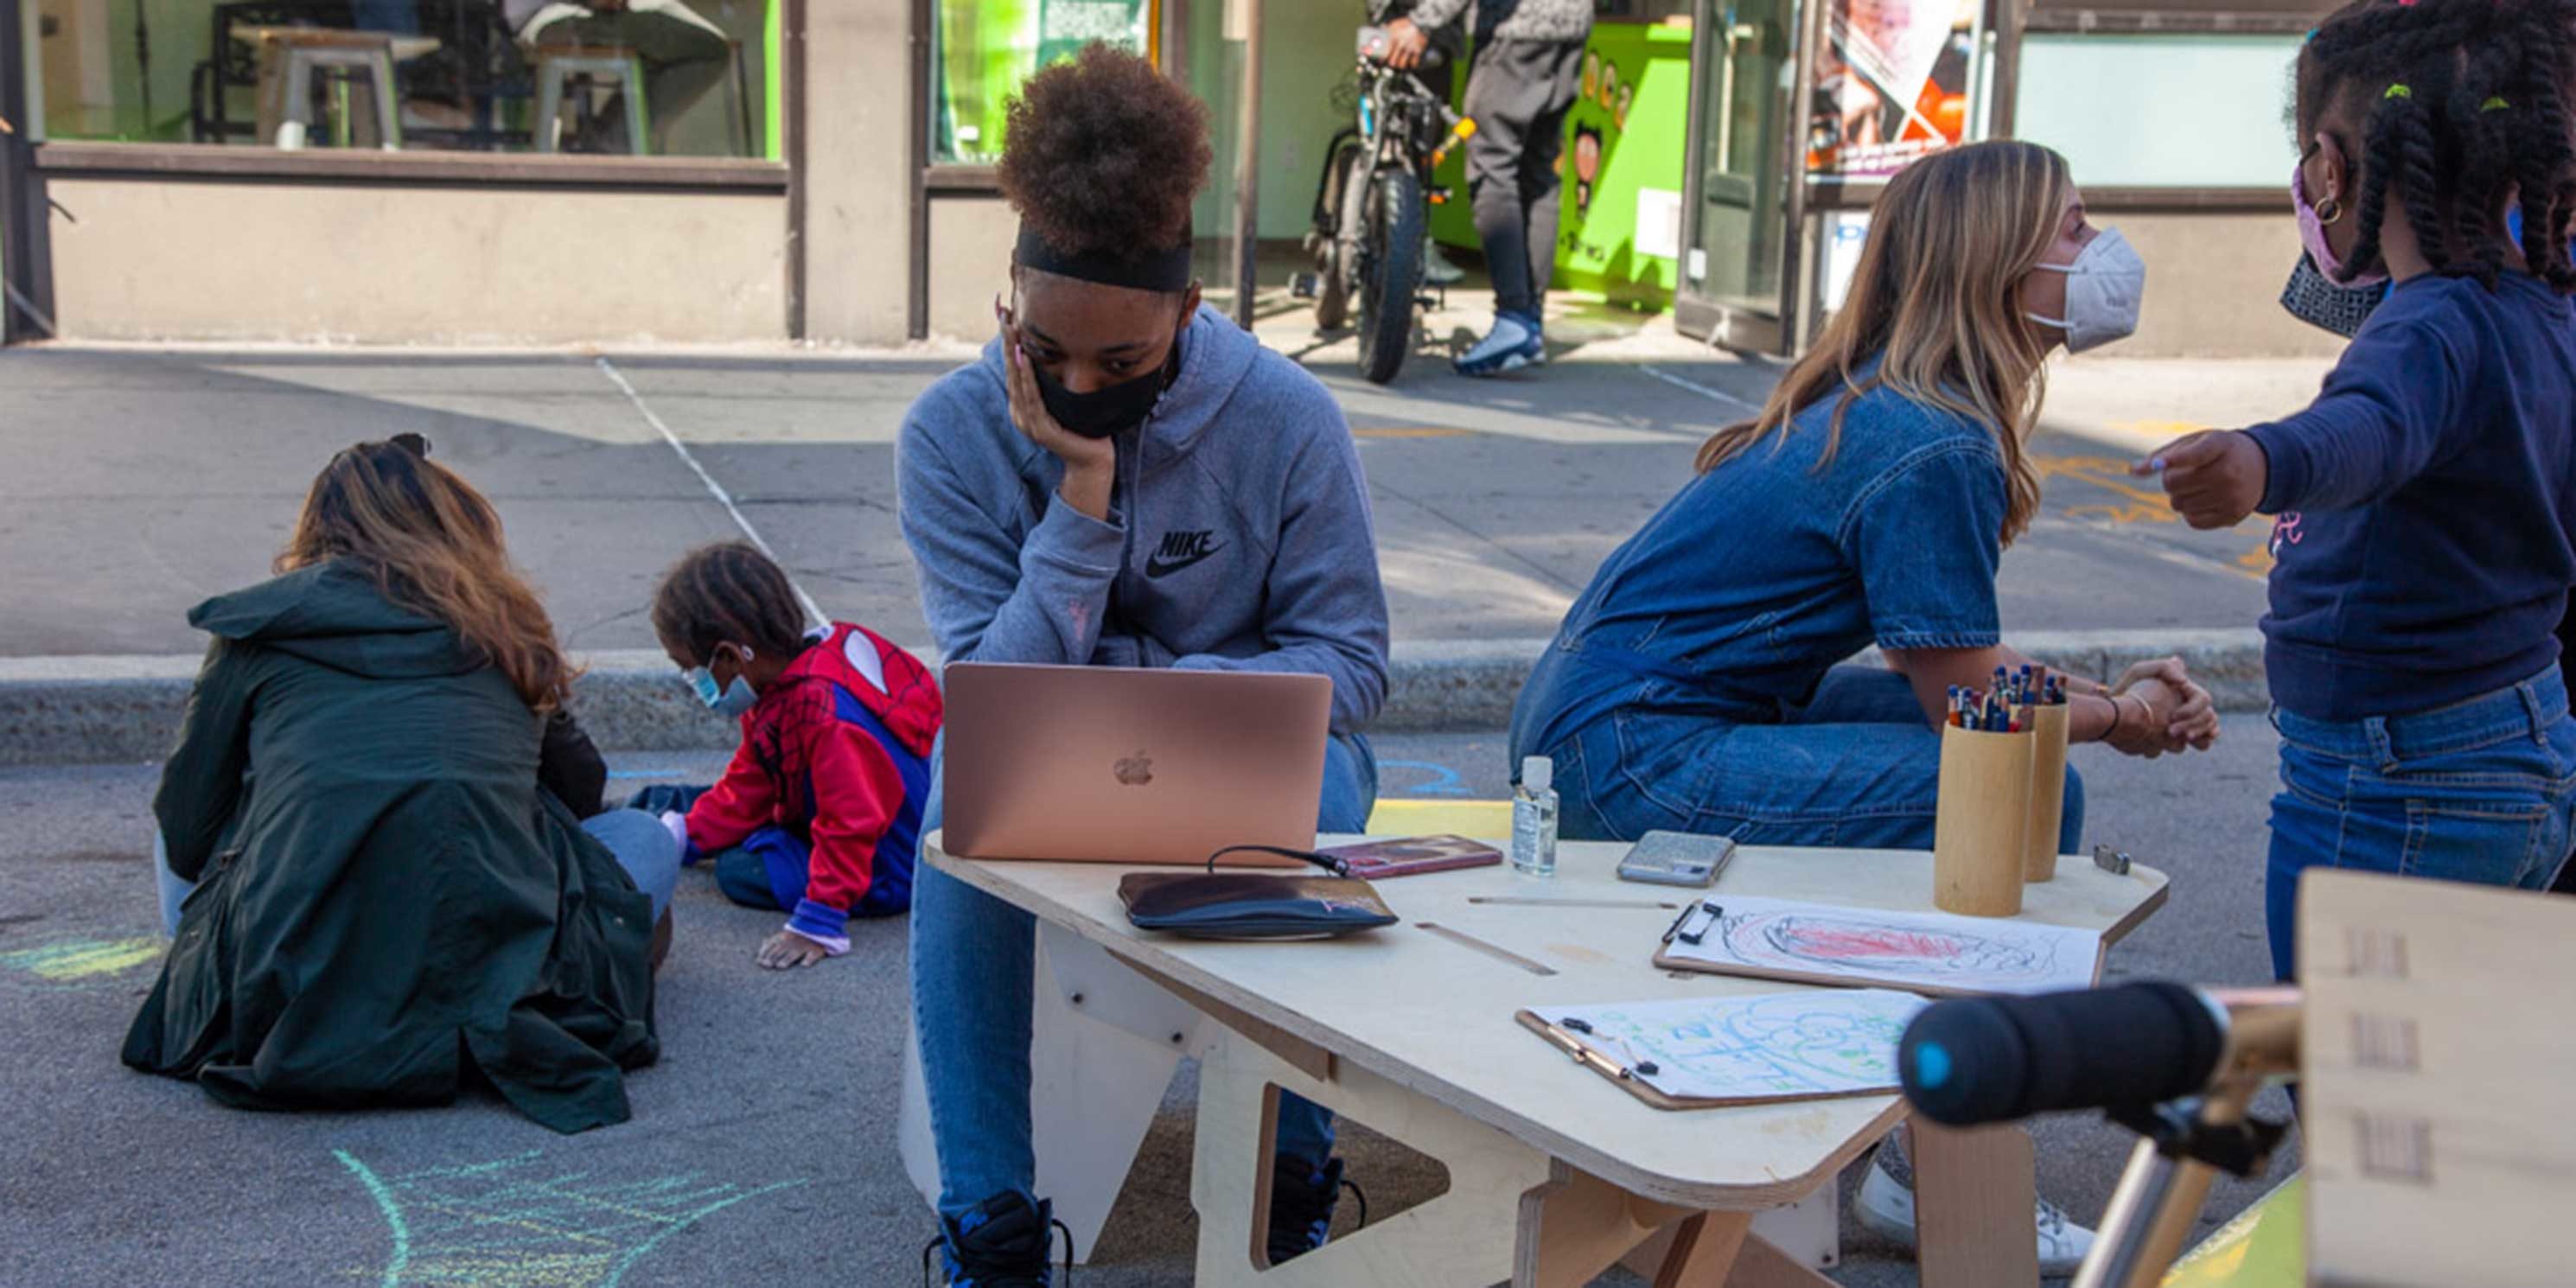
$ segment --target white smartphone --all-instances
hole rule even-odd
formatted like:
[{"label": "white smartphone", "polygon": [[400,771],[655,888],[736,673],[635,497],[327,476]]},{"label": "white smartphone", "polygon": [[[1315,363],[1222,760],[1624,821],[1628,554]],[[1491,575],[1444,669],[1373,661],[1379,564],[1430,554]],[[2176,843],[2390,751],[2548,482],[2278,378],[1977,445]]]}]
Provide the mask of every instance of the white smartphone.
[{"label": "white smartphone", "polygon": [[1690,887],[1708,887],[1715,882],[1737,849],[1733,838],[1664,831],[1649,831],[1636,843],[1618,865],[1616,876],[1627,881]]}]

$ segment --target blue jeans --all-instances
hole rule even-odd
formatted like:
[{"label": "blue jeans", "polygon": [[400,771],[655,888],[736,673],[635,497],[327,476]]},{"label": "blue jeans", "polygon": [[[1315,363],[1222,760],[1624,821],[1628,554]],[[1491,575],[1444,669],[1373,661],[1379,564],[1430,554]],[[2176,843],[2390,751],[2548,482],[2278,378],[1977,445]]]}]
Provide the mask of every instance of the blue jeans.
[{"label": "blue jeans", "polygon": [[[656,922],[671,903],[680,866],[680,846],[655,816],[637,810],[623,809],[607,811],[582,822],[582,829],[604,845],[641,891],[648,895]],[[177,876],[169,867],[165,841],[155,830],[153,860],[164,936],[175,936],[184,901],[196,886]]]},{"label": "blue jeans", "polygon": [[[1035,1166],[1030,1107],[1035,925],[1033,915],[922,863],[916,873],[911,944],[914,1016],[941,1179],[940,1215],[952,1222],[989,1198],[1009,1191],[1034,1198]],[[1317,826],[1321,832],[1355,833],[1363,830],[1376,800],[1378,775],[1374,753],[1365,738],[1343,734],[1329,742]],[[1277,1117],[1277,1152],[1320,1167],[1330,1155],[1334,1132],[1329,1112],[1292,1094],[1282,1096]],[[937,828],[944,813],[944,742],[935,756],[933,784],[924,817],[924,835]]]},{"label": "blue jeans", "polygon": [[[1702,715],[1663,714],[1632,709],[1613,712],[1538,754],[1553,754],[1560,802],[1560,835],[1569,839],[1630,841],[1653,829],[1730,836],[1746,844],[1929,850],[1934,839],[1940,740],[1904,676],[1870,667],[1838,666],[1829,671],[1811,700],[1778,724],[1736,724]],[[2068,767],[2058,853],[2076,853],[2084,826],[2082,780]]]},{"label": "blue jeans", "polygon": [[2568,854],[2576,805],[2576,720],[2571,720],[2565,683],[2555,667],[2522,683],[2431,712],[2342,723],[2317,722],[2276,708],[2282,790],[2273,798],[2266,896],[2267,923],[2276,978],[2295,978],[2296,895],[2301,871],[2326,866],[2545,891]]}]

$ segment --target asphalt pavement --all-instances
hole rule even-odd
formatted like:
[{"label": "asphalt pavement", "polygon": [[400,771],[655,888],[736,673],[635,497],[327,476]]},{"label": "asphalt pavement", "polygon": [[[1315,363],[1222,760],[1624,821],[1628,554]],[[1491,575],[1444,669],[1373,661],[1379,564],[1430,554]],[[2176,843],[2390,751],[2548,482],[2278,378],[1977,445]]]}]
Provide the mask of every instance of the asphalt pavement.
[{"label": "asphalt pavement", "polygon": [[[0,858],[0,1031],[13,1039],[0,1067],[0,1134],[11,1160],[0,1176],[0,1283],[83,1288],[135,1285],[479,1284],[534,1288],[787,1283],[911,1285],[933,1224],[894,1155],[893,1122],[907,1000],[903,922],[858,924],[851,955],[796,974],[762,973],[750,957],[777,917],[724,904],[704,871],[683,874],[674,949],[659,984],[662,1062],[629,1078],[634,1121],[574,1137],[556,1137],[487,1099],[443,1109],[343,1114],[253,1114],[216,1106],[193,1087],[125,1071],[115,1051],[160,959],[147,857],[152,766],[0,770],[0,815],[12,839]],[[2171,902],[2109,956],[2107,979],[2165,976],[2218,984],[2264,980],[2260,864],[2273,742],[2259,721],[2238,721],[2211,753],[2143,762],[2079,747],[2090,790],[2089,838],[2117,844],[2173,876]],[[1192,1075],[1185,1065],[1097,1251],[1074,1282],[1088,1288],[1177,1288],[1188,1283],[1194,1223],[1188,1197]],[[1506,752],[1493,735],[1383,738],[1387,794],[1499,796]],[[2102,1210],[2129,1142],[2117,1128],[2073,1118],[2038,1126],[2040,1189],[2086,1220]],[[1347,1132],[1344,1152],[1379,1215],[1431,1197],[1442,1183],[1436,1167],[1366,1130]],[[1883,1288],[1914,1283],[1910,1263],[1853,1223],[1846,1210],[1841,1284]],[[713,775],[718,755],[613,755],[618,788]],[[2202,1228],[2258,1196],[2264,1184],[2221,1185]]]},{"label": "asphalt pavement", "polygon": [[[926,645],[912,567],[894,516],[894,442],[910,401],[965,351],[849,357],[760,354],[466,354],[301,350],[238,353],[55,349],[0,351],[0,449],[20,467],[0,472],[1,658],[197,654],[203,641],[183,620],[189,605],[263,577],[316,470],[348,442],[414,431],[497,503],[517,557],[544,594],[564,639],[578,652],[653,648],[645,607],[657,576],[690,547],[756,531],[826,612],[867,623],[905,644]],[[1422,361],[1388,389],[1363,383],[1328,347],[1305,359],[1346,408],[1368,473],[1395,634],[1399,642],[1545,638],[1602,559],[1689,478],[1693,451],[1709,431],[1747,414],[1778,376],[1775,367],[1668,340],[1609,342],[1619,360],[1567,360],[1522,377],[1467,382]],[[2248,628],[2262,611],[2262,529],[2190,533],[2125,469],[2173,412],[2139,413],[2135,385],[2169,398],[2170,375],[2078,360],[2061,368],[2058,401],[2090,410],[2052,420],[2035,447],[2047,498],[2040,521],[2005,557],[1999,595],[2010,631]],[[2220,424],[2255,407],[2234,369],[2207,364],[2203,418]]]},{"label": "asphalt pavement", "polygon": [[[0,1030],[16,1039],[1,1064],[0,1284],[503,1284],[550,1288],[602,1285],[915,1282],[930,1220],[894,1157],[892,1117],[907,1009],[902,923],[860,926],[849,957],[788,977],[756,971],[749,957],[776,917],[726,906],[702,873],[685,878],[659,1005],[664,1061],[630,1079],[634,1123],[558,1138],[489,1101],[407,1113],[257,1115],[217,1108],[192,1088],[125,1072],[114,1052],[159,958],[145,857],[152,765],[0,769]],[[315,470],[347,442],[412,431],[491,496],[567,642],[582,654],[653,648],[645,606],[659,572],[693,545],[756,532],[827,612],[927,646],[893,503],[893,442],[911,398],[968,354],[954,347],[893,354],[0,350],[0,577],[0,661],[51,661],[73,676],[202,650],[186,608],[263,576]],[[1264,320],[1263,337],[1308,364],[1344,404],[1364,456],[1398,642],[1513,640],[1547,636],[1600,559],[1683,484],[1700,439],[1757,405],[1779,373],[1612,317],[1550,324],[1564,346],[1544,372],[1484,383],[1453,379],[1426,353],[1388,389],[1358,380],[1344,342],[1311,339],[1285,314]],[[2244,631],[2262,611],[2263,530],[2190,533],[2126,467],[2153,444],[2195,425],[2240,423],[2297,403],[2314,365],[2125,364],[2087,359],[2061,365],[2037,453],[2046,497],[2041,519],[2006,556],[2000,592],[2007,631]],[[2146,763],[2079,748],[2091,786],[2091,833],[2174,875],[2172,903],[2110,957],[2109,974],[2243,983],[2264,979],[2260,863],[2272,751],[2269,731],[2240,718],[2213,753]],[[1077,1282],[1095,1288],[1188,1283],[1190,1072],[1184,1068],[1097,1253]],[[1506,765],[1499,735],[1383,737],[1386,794],[1501,796]],[[2040,1125],[2040,1187],[2083,1219],[2101,1211],[2128,1142],[2098,1122]],[[1345,1149],[1381,1215],[1436,1192],[1437,1168],[1357,1129]],[[1907,1285],[1911,1266],[1846,1219],[1843,1284]],[[621,784],[711,777],[719,757],[701,752],[617,755]],[[2230,1183],[2210,1207],[2213,1222],[2261,1191]]]}]

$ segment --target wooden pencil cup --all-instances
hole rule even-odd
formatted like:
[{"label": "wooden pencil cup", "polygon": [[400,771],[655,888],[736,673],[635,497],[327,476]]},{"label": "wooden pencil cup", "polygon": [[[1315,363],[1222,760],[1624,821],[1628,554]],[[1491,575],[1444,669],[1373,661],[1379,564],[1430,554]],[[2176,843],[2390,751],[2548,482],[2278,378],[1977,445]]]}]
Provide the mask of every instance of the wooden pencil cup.
[{"label": "wooden pencil cup", "polygon": [[2025,842],[2033,813],[2031,800],[2033,740],[2029,732],[1985,732],[1945,726],[1939,768],[1934,861],[1936,908],[1955,914],[1996,917],[2013,916],[2021,912]]},{"label": "wooden pencil cup", "polygon": [[2066,704],[2031,706],[2026,722],[2033,743],[2031,805],[2024,848],[2023,878],[2030,883],[2052,880],[2057,862],[2064,801],[2064,773],[2069,737],[2069,708]]}]

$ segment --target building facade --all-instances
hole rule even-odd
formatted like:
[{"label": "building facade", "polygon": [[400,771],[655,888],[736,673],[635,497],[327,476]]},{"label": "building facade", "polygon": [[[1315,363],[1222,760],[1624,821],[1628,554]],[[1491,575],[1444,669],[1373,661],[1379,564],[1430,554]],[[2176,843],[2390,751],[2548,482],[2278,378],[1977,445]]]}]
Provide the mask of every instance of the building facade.
[{"label": "building facade", "polygon": [[[479,344],[813,342],[878,345],[987,331],[1014,226],[993,179],[1008,94],[1030,71],[1088,39],[1109,39],[1148,54],[1210,102],[1217,125],[1218,169],[1199,214],[1202,276],[1219,306],[1248,310],[1251,291],[1283,284],[1306,219],[1364,0],[641,0],[625,25],[529,28],[530,0],[0,0],[0,258],[8,339]],[[1683,331],[1754,351],[1786,351],[1814,331],[1884,173],[1927,147],[2015,134],[2065,151],[2099,218],[2121,224],[2152,265],[2148,314],[2131,353],[2237,355],[2325,351],[2272,303],[2298,251],[2284,184],[2294,153],[2280,118],[2288,61],[2314,14],[2257,0],[2144,0],[2118,11],[2045,0],[1604,0],[1571,140],[1559,285],[1673,313]]]}]

